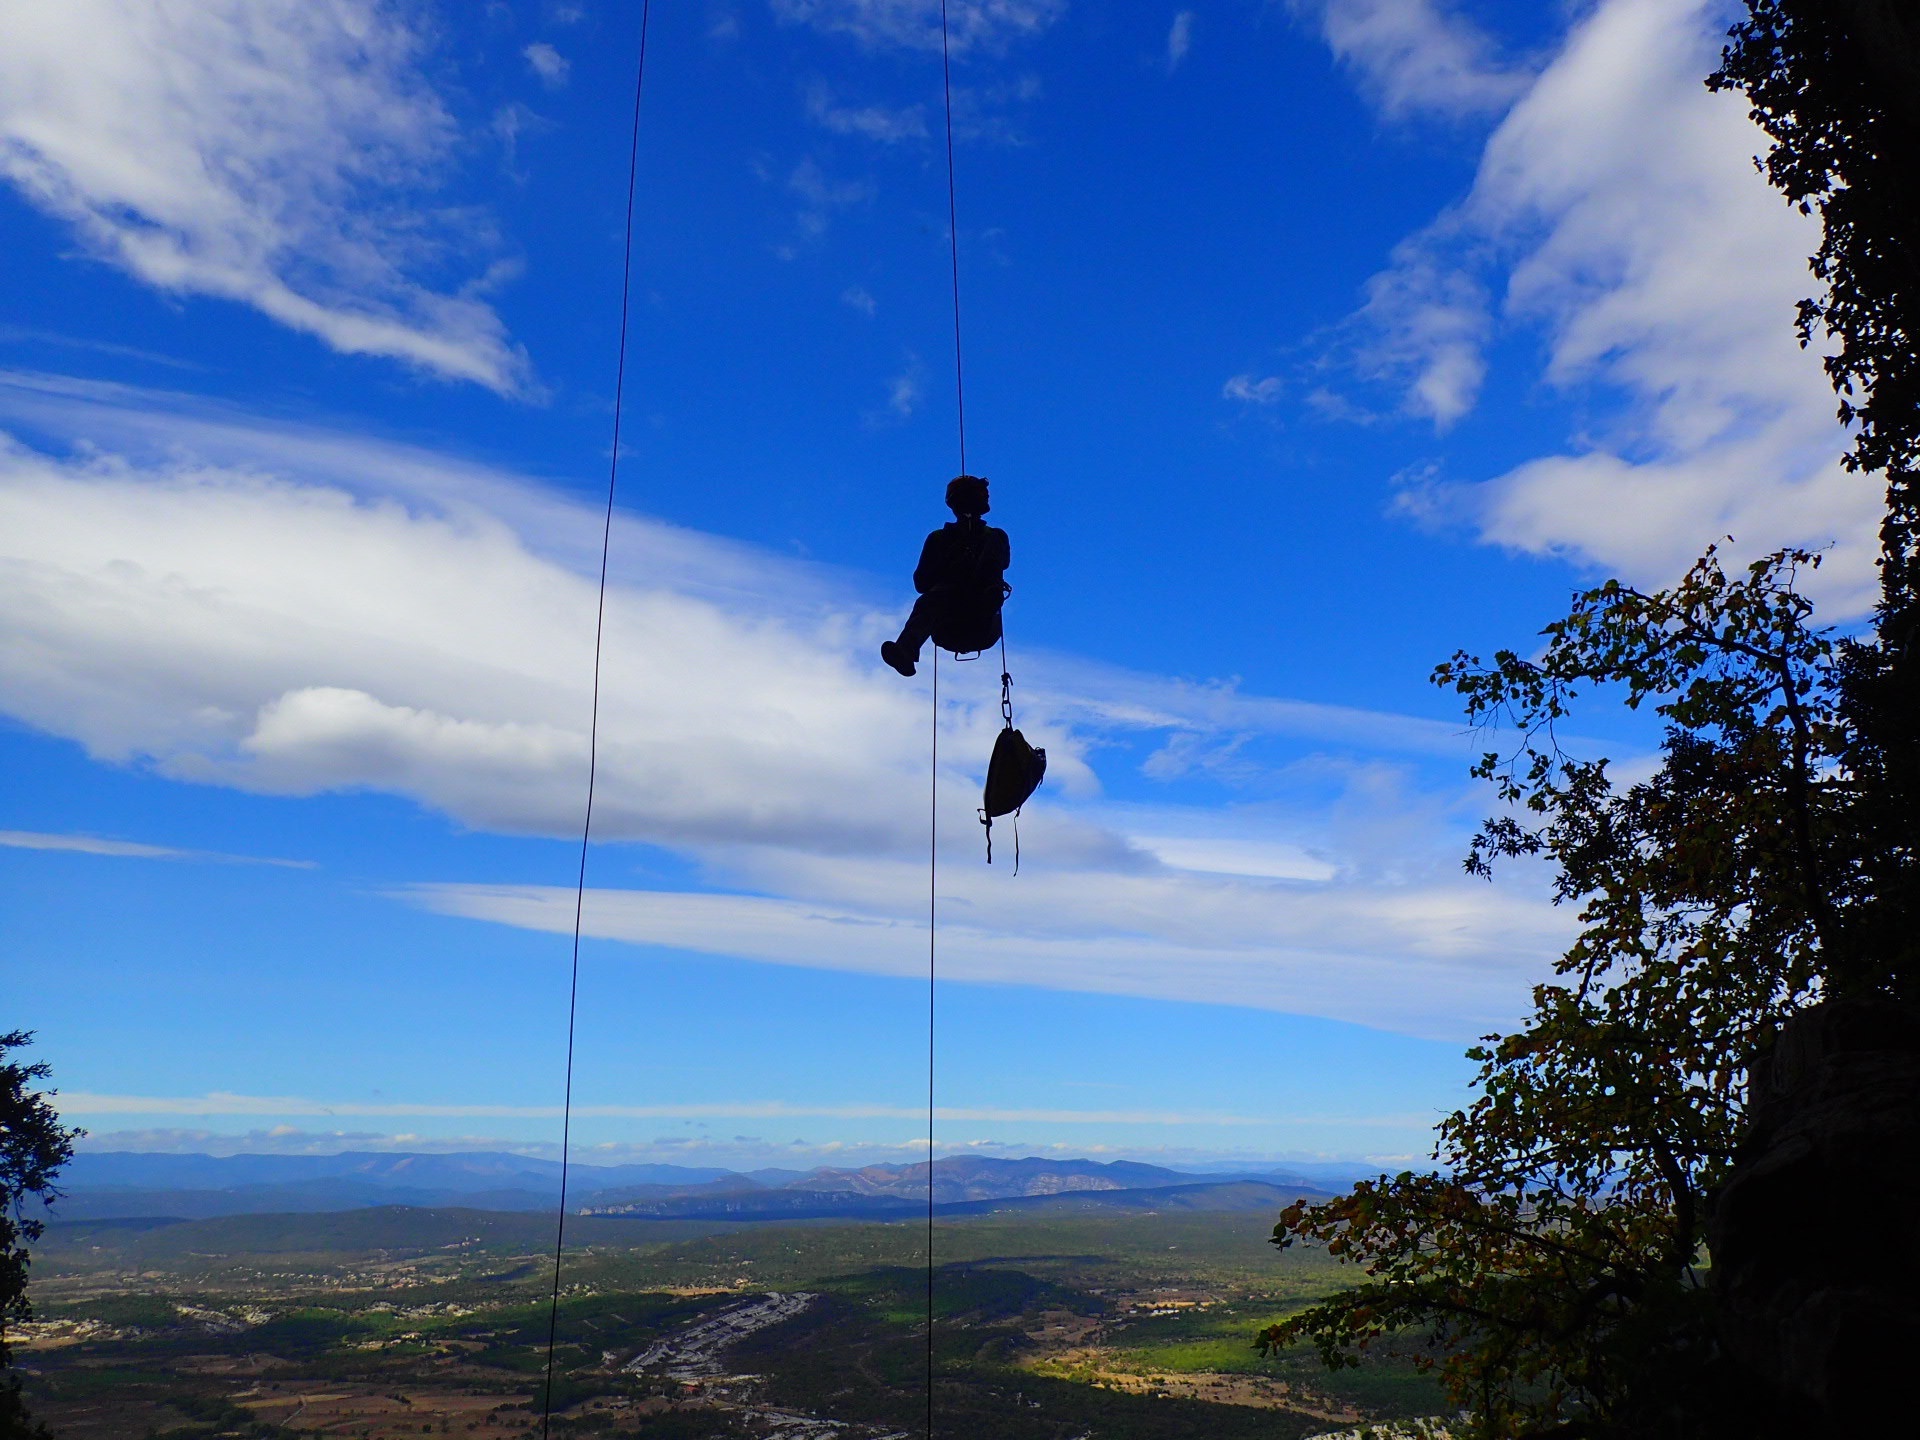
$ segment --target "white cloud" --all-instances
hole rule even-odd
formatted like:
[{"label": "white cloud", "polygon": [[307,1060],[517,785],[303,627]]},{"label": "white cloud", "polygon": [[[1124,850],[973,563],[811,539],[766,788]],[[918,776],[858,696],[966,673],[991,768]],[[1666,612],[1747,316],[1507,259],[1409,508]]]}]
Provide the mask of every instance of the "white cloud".
[{"label": "white cloud", "polygon": [[[941,0],[772,0],[773,13],[782,21],[807,25],[827,33],[845,36],[870,49],[906,49],[938,52],[941,47]],[[1034,37],[1048,29],[1066,11],[1066,0],[951,0],[946,9],[950,50],[960,54],[974,49],[999,50],[1016,41]]]},{"label": "white cloud", "polygon": [[570,74],[570,62],[551,44],[544,42],[534,42],[525,47],[522,53],[535,75],[550,89],[558,89],[567,85]]},{"label": "white cloud", "polygon": [[[240,1133],[173,1127],[91,1132],[76,1143],[77,1151],[228,1155],[241,1154],[333,1155],[344,1151],[418,1153],[501,1152],[557,1161],[562,1151],[557,1141],[483,1135],[454,1135],[358,1130],[313,1130],[281,1123]],[[928,1143],[925,1136],[782,1142],[755,1136],[676,1136],[653,1139],[584,1142],[576,1134],[570,1151],[573,1164],[603,1166],[660,1161],[746,1168],[764,1165],[843,1166],[925,1159]],[[1247,1169],[1284,1168],[1290,1163],[1354,1162],[1347,1153],[1251,1147],[1208,1148],[1191,1144],[1163,1145],[959,1138],[948,1135],[933,1140],[936,1153],[1131,1159],[1175,1167],[1197,1162],[1216,1172],[1229,1164]],[[1265,1117],[1271,1128],[1328,1127],[1405,1130],[1418,1141],[1432,1125],[1430,1112],[1399,1115]],[[1419,1163],[1416,1154],[1363,1157],[1367,1163]]]},{"label": "white cloud", "polygon": [[1232,376],[1225,384],[1222,391],[1223,397],[1253,404],[1268,405],[1278,401],[1285,386],[1278,376],[1257,377],[1247,372]]},{"label": "white cloud", "polygon": [[[260,1096],[218,1091],[199,1096],[155,1096],[69,1091],[48,1097],[63,1116],[120,1115],[411,1117],[469,1119],[559,1119],[565,1113],[560,1105],[451,1104],[412,1101],[380,1102],[320,1100],[295,1096]],[[839,1104],[797,1104],[776,1100],[663,1105],[577,1104],[570,1109],[573,1119],[898,1119],[924,1121],[928,1113],[923,1105],[890,1105],[867,1102]],[[1268,1126],[1272,1119],[1210,1112],[935,1107],[935,1121],[1076,1123],[1187,1126],[1193,1125]]]},{"label": "white cloud", "polygon": [[1794,303],[1814,288],[1805,261],[1817,244],[1817,222],[1788,208],[1751,163],[1766,144],[1738,96],[1708,94],[1702,81],[1717,59],[1719,10],[1707,0],[1606,0],[1591,10],[1489,138],[1472,192],[1430,228],[1404,242],[1369,290],[1359,364],[1402,385],[1405,408],[1448,426],[1476,405],[1490,342],[1502,332],[1533,331],[1544,339],[1543,380],[1594,407],[1566,453],[1540,456],[1483,485],[1425,485],[1405,501],[1412,511],[1472,523],[1483,539],[1531,553],[1559,553],[1648,584],[1670,581],[1706,543],[1731,534],[1743,556],[1791,543],[1834,547],[1812,587],[1834,614],[1857,613],[1871,602],[1879,486],[1838,466],[1844,443],[1818,353],[1799,349],[1792,328]]},{"label": "white cloud", "polygon": [[1391,266],[1368,282],[1368,300],[1360,316],[1364,338],[1357,346],[1353,361],[1365,375],[1404,385],[1403,409],[1445,430],[1474,408],[1487,370],[1484,352],[1495,326],[1484,286],[1450,246],[1457,238],[1457,222],[1451,215],[1394,248]]},{"label": "white cloud", "polygon": [[870,318],[877,313],[878,303],[874,296],[862,286],[854,285],[843,291],[841,297],[842,302]]},{"label": "white cloud", "polygon": [[[0,450],[0,707],[19,720],[83,744],[94,757],[192,781],[289,796],[365,788],[407,797],[479,830],[545,835],[577,833],[583,798],[598,515],[508,475],[365,437],[253,421],[162,394],[18,375],[0,383],[0,416],[90,444],[66,460],[13,443]],[[1460,784],[1409,793],[1404,766],[1440,756],[1457,775],[1472,746],[1456,724],[1241,694],[1234,687],[1142,676],[1058,655],[1023,660],[1021,723],[1051,757],[1046,799],[1023,820],[1027,868],[957,866],[942,890],[947,977],[1294,1010],[1433,1035],[1476,1034],[1520,1008],[1526,983],[1565,939],[1567,920],[1547,906],[1458,876]],[[595,835],[672,847],[737,894],[605,892],[588,909],[593,934],[768,962],[919,974],[925,933],[916,934],[926,845],[926,689],[883,668],[875,651],[899,619],[847,576],[625,514],[614,530]],[[1108,743],[1139,738],[1176,753],[1151,774],[1204,773],[1208,747],[1236,753],[1284,741],[1308,752],[1292,782],[1322,797],[1297,807],[1118,806],[1104,799],[1094,759]],[[941,843],[951,854],[978,854],[977,771],[1000,719],[991,675],[962,672],[942,689]],[[452,886],[408,892],[436,909],[544,930],[571,919],[555,891]],[[1368,762],[1311,758],[1324,748],[1371,751]]]},{"label": "white cloud", "polygon": [[1167,39],[1167,67],[1170,73],[1178,68],[1191,49],[1194,12],[1186,9],[1176,12],[1171,23]]},{"label": "white cloud", "polygon": [[1457,116],[1501,111],[1523,91],[1527,77],[1521,69],[1501,59],[1490,36],[1437,0],[1293,0],[1296,9],[1313,16],[1332,51],[1357,72],[1362,86],[1388,116],[1399,119],[1421,109]]},{"label": "white cloud", "polygon": [[116,840],[92,836],[7,830],[0,832],[0,846],[16,848],[76,853],[121,858],[167,859],[227,863],[256,864],[306,869],[315,867],[316,862],[245,856]]},{"label": "white cloud", "polygon": [[856,135],[886,143],[923,138],[928,134],[924,106],[892,107],[877,105],[852,106],[837,103],[825,83],[816,81],[807,88],[806,101],[809,118],[832,133]]},{"label": "white cloud", "polygon": [[65,349],[75,349],[127,358],[176,370],[197,371],[207,368],[199,364],[146,349],[34,328],[0,324],[0,341],[53,346]]},{"label": "white cloud", "polygon": [[1335,878],[1337,867],[1296,845],[1270,840],[1242,840],[1212,836],[1159,836],[1135,834],[1133,842],[1167,866],[1177,869],[1222,875],[1323,882]]},{"label": "white cloud", "polygon": [[836,212],[871,201],[876,193],[872,182],[837,180],[828,177],[816,160],[809,157],[798,163],[787,179],[786,189],[802,201],[796,220],[801,234],[809,240],[818,239],[826,233]]},{"label": "white cloud", "polygon": [[[946,982],[1016,985],[1313,1014],[1435,1038],[1462,1038],[1514,1011],[1539,957],[1571,937],[1568,924],[1501,891],[1435,877],[1430,886],[1276,886],[1217,876],[1073,866],[1046,825],[1024,821],[1030,852],[1050,857],[1046,870],[1030,865],[1015,884],[963,872],[943,885],[937,971]],[[765,867],[784,889],[847,899],[786,900],[747,895],[591,890],[583,927],[587,935],[677,950],[905,978],[926,974],[925,914],[909,914],[916,876],[924,883],[924,862],[804,862],[783,858]],[[575,896],[571,888],[445,885],[411,891],[419,903],[440,912],[559,934],[571,933]],[[977,836],[955,835],[944,844],[978,843]]]},{"label": "white cloud", "polygon": [[922,394],[921,369],[917,362],[911,360],[906,369],[888,381],[888,410],[899,419],[909,418],[916,410]]},{"label": "white cloud", "polygon": [[400,7],[371,0],[195,0],[64,0],[60,5],[12,6],[0,58],[0,172],[40,208],[68,222],[94,256],[165,292],[219,297],[245,304],[344,353],[395,358],[430,373],[515,394],[528,386],[527,364],[492,308],[468,291],[445,292],[412,277],[420,268],[439,268],[486,227],[421,203],[422,186],[446,160],[455,138],[452,117],[418,72],[423,41]]}]

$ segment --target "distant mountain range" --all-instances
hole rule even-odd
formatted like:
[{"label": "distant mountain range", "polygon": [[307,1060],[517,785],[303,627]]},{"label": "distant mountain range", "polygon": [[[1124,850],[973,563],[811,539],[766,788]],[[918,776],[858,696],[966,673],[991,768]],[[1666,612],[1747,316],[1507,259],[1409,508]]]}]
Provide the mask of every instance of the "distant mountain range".
[{"label": "distant mountain range", "polygon": [[[324,1156],[155,1154],[142,1152],[86,1152],[75,1156],[59,1179],[66,1196],[46,1211],[54,1222],[154,1216],[194,1219],[232,1215],[334,1212],[389,1205],[520,1211],[551,1209],[559,1200],[560,1164],[502,1152],[419,1154],[352,1152]],[[604,1216],[643,1219],[793,1219],[892,1215],[923,1211],[927,1201],[929,1166],[922,1162],[843,1169],[733,1171],[659,1164],[569,1167],[568,1209]],[[1166,1207],[1231,1208],[1236,1186],[1257,1186],[1267,1206],[1271,1194],[1326,1193],[1372,1172],[1364,1167],[1301,1167],[1319,1172],[1196,1173],[1125,1161],[960,1156],[937,1160],[932,1167],[933,1201],[943,1213],[968,1213],[986,1209],[1142,1208],[1151,1202]]]}]

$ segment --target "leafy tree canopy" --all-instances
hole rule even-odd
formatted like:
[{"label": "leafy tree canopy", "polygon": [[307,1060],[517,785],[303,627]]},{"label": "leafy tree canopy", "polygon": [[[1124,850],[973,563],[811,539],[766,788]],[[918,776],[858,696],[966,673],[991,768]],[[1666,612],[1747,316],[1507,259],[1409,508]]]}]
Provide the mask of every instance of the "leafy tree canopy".
[{"label": "leafy tree canopy", "polygon": [[1771,183],[1804,212],[1820,214],[1823,240],[1810,265],[1826,293],[1802,302],[1798,321],[1804,343],[1819,329],[1837,343],[1825,365],[1841,397],[1840,418],[1857,426],[1849,463],[1859,470],[1887,473],[1890,507],[1883,532],[1886,600],[1909,627],[1920,589],[1920,382],[1920,245],[1916,244],[1915,217],[1920,215],[1920,16],[1906,0],[1748,0],[1748,18],[1731,30],[1721,69],[1707,81],[1715,89],[1740,89],[1751,101],[1753,117],[1774,143],[1764,165]]},{"label": "leafy tree canopy", "polygon": [[[47,1199],[55,1197],[54,1176],[71,1156],[73,1140],[83,1132],[61,1125],[56,1112],[33,1083],[47,1078],[51,1070],[45,1062],[23,1065],[6,1059],[8,1052],[25,1046],[33,1039],[29,1031],[0,1032],[0,1372],[10,1360],[5,1336],[8,1324],[31,1316],[26,1291],[29,1265],[28,1244],[43,1234],[43,1223],[24,1214],[29,1197]],[[18,1377],[8,1376],[0,1384],[0,1440],[45,1436],[46,1431],[28,1418],[21,1397]]]},{"label": "leafy tree canopy", "polygon": [[[1730,578],[1710,551],[1676,587],[1651,595],[1613,581],[1579,594],[1569,616],[1548,626],[1538,659],[1501,651],[1489,665],[1462,653],[1437,670],[1479,724],[1516,737],[1477,765],[1506,805],[1475,840],[1467,867],[1485,874],[1499,858],[1543,856],[1557,865],[1556,898],[1579,907],[1582,933],[1535,996],[1528,1025],[1476,1047],[1478,1098],[1439,1127],[1439,1173],[1382,1178],[1328,1204],[1291,1206],[1275,1229],[1278,1244],[1312,1241],[1366,1262],[1368,1281],[1265,1332],[1268,1347],[1310,1339],[1331,1365],[1351,1363],[1360,1348],[1407,1334],[1487,1436],[1562,1433],[1655,1435],[1677,1391],[1698,1386],[1704,1295],[1695,1272],[1705,1198],[1727,1168],[1742,1127],[1744,1073],[1787,1014],[1819,997],[1862,883],[1848,812],[1857,792],[1845,769],[1833,639],[1813,627],[1794,579],[1818,557],[1783,551]],[[1555,736],[1580,691],[1610,683],[1669,722],[1658,768],[1644,779],[1617,781],[1607,760],[1569,756]]]}]

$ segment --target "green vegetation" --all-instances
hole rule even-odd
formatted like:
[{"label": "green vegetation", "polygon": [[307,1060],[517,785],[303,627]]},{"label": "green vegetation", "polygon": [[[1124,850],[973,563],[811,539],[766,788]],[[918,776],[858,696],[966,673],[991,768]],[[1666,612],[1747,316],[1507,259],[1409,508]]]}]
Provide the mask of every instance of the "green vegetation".
[{"label": "green vegetation", "polygon": [[42,1235],[43,1224],[22,1214],[27,1201],[55,1198],[54,1177],[72,1154],[72,1141],[84,1132],[60,1125],[57,1114],[35,1084],[51,1074],[46,1062],[22,1065],[6,1060],[7,1053],[31,1042],[31,1032],[0,1032],[0,1440],[41,1440],[46,1431],[28,1415],[19,1378],[10,1372],[9,1326],[30,1318],[32,1312],[27,1293],[29,1266],[28,1245]]},{"label": "green vegetation", "polygon": [[[1332,1382],[1313,1347],[1301,1345],[1265,1352],[1251,1339],[1282,1317],[1282,1307],[1243,1303],[1224,1303],[1131,1321],[1117,1341],[1110,1368],[1144,1373],[1233,1374],[1275,1377],[1307,1391],[1334,1391],[1378,1418],[1411,1418],[1440,1414],[1451,1409],[1441,1385],[1416,1365],[1413,1355],[1425,1352],[1417,1337],[1406,1337]],[[1331,1285],[1324,1283],[1302,1289],[1325,1296]]]},{"label": "green vegetation", "polygon": [[[90,1227],[48,1248],[37,1280],[42,1324],[31,1358],[37,1401],[69,1440],[112,1440],[149,1431],[175,1440],[224,1423],[229,1433],[271,1435],[326,1429],[384,1437],[430,1433],[524,1434],[544,1385],[548,1272],[539,1251],[507,1243],[524,1217],[467,1212],[385,1210],[318,1217],[317,1233],[301,1234],[290,1217],[235,1217],[149,1229]],[[937,1229],[935,1392],[939,1434],[1063,1440],[1082,1434],[1155,1440],[1194,1436],[1281,1440],[1327,1430],[1336,1418],[1434,1414],[1432,1395],[1401,1361],[1379,1360],[1331,1381],[1306,1350],[1260,1359],[1251,1346],[1259,1324],[1337,1290],[1347,1268],[1318,1248],[1273,1254],[1261,1219],[1233,1215],[1042,1214],[966,1217]],[[925,1423],[925,1231],[919,1223],[748,1225],[706,1234],[614,1220],[569,1257],[556,1331],[555,1434],[750,1436],[766,1427],[759,1410],[820,1416],[851,1425],[856,1440]],[[725,1346],[725,1369],[759,1379],[690,1383],[624,1367],[649,1348],[775,1289],[817,1296],[798,1313]],[[316,1244],[325,1235],[379,1248],[329,1252]],[[240,1407],[249,1421],[211,1419],[215,1406]]]}]

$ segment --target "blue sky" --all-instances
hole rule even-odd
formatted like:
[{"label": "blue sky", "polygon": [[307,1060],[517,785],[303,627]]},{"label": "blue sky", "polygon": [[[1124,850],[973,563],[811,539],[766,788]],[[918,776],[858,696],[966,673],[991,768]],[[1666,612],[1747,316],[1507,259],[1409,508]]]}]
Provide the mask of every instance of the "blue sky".
[{"label": "blue sky", "polygon": [[[1418,1155],[1467,1075],[1463,1043],[1518,1016],[1571,929],[1534,872],[1470,882],[1457,861],[1490,800],[1464,774],[1478,746],[1426,675],[1452,650],[1524,644],[1576,585],[1610,572],[1657,585],[1723,534],[1742,555],[1793,542],[1830,547],[1819,600],[1836,623],[1859,616],[1872,586],[1873,485],[1843,474],[1831,394],[1790,328],[1815,236],[1752,172],[1761,141],[1735,99],[1704,92],[1728,7],[1650,0],[1548,5],[1379,0],[1161,6],[1000,0],[952,7],[970,468],[988,475],[1015,553],[1008,624],[1022,722],[1054,763],[1022,826],[1024,869],[984,865],[971,806],[998,716],[989,664],[942,671],[940,1146],[1176,1159]],[[11,280],[0,329],[0,731],[9,1023],[36,1029],[70,1115],[103,1145],[240,1149],[554,1141],[598,546],[610,434],[635,7],[628,4],[75,0],[13,18],[0,57],[0,220]],[[937,6],[914,0],[656,4],[640,140],[631,337],[575,1092],[587,1155],[749,1164],[912,1158],[923,1139],[929,687],[878,664],[955,455]],[[1596,696],[1580,742],[1640,764],[1650,734]]]}]

